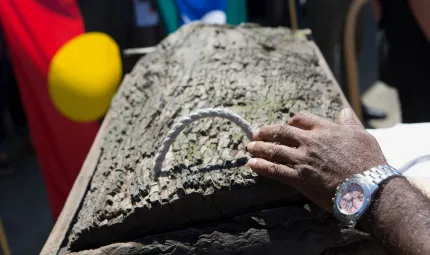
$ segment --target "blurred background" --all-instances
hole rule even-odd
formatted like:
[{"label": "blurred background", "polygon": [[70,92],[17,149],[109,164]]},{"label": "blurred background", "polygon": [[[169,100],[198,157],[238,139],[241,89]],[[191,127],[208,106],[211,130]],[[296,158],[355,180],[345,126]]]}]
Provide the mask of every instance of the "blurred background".
[{"label": "blurred background", "polygon": [[[292,26],[289,1],[277,0],[52,0],[30,0],[26,1],[0,0],[0,222],[1,254],[33,254],[39,253],[51,230],[96,133],[105,112],[122,76],[130,71],[141,54],[123,54],[125,49],[152,47],[183,24],[196,20],[212,23],[227,23],[235,25],[245,22],[257,23],[263,26]],[[362,104],[363,121],[367,128],[386,128],[402,122],[402,114],[398,88],[410,99],[416,99],[413,86],[406,88],[395,83],[403,77],[388,75],[395,70],[402,70],[398,63],[409,57],[422,67],[409,69],[428,71],[429,44],[406,0],[379,1],[363,1],[356,16],[356,26],[353,32],[358,68],[359,97]],[[349,96],[344,50],[345,22],[353,0],[293,0],[298,28],[313,30],[312,36],[322,52],[344,93]],[[113,72],[100,74],[108,75],[113,84],[106,85],[106,100],[98,103],[101,109],[85,116],[74,105],[63,105],[63,84],[83,84],[80,88],[85,89],[85,83],[97,84],[103,78],[82,76],[79,68],[94,68],[99,65],[104,68],[106,64]],[[428,116],[416,110],[422,103],[414,108],[404,110],[403,115],[409,111],[415,113],[403,116],[403,122],[428,122]],[[90,54],[103,45],[112,50],[96,59]],[[83,67],[73,66],[71,58],[81,58],[84,63],[93,63]],[[395,27],[402,34],[404,43],[391,42],[397,38],[392,32]],[[390,55],[397,48],[413,48],[411,55],[400,53]],[[401,14],[402,24],[393,21],[397,14]],[[79,53],[82,47],[89,49],[86,55]],[[66,77],[81,77],[71,81]],[[409,70],[408,75],[415,75],[415,71]],[[405,101],[404,106],[411,105],[411,101]],[[417,78],[411,83],[423,81]],[[92,31],[102,33],[89,35]]]}]

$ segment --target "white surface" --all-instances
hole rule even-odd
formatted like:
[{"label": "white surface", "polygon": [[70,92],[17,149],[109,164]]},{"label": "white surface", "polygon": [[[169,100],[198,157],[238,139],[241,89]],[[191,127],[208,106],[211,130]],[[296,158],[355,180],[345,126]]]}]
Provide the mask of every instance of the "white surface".
[{"label": "white surface", "polygon": [[[417,124],[398,124],[391,128],[381,129],[376,129],[366,130],[370,133],[377,139],[386,158],[388,163],[397,169],[401,168],[409,162],[421,156],[430,155],[430,123],[421,123]],[[430,194],[430,161],[426,161],[415,165],[409,169],[404,173],[410,180],[423,188]]]}]

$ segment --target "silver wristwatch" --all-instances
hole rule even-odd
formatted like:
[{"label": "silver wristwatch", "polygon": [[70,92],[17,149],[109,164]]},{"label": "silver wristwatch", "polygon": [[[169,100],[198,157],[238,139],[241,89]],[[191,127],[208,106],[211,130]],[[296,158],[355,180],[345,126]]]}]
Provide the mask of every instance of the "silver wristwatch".
[{"label": "silver wristwatch", "polygon": [[381,183],[396,176],[403,176],[399,171],[388,165],[380,165],[364,172],[361,174],[356,174],[350,179],[348,179],[337,187],[335,195],[333,199],[334,204],[333,208],[334,214],[341,222],[350,227],[354,227],[359,220],[369,207],[372,202],[372,198]]}]

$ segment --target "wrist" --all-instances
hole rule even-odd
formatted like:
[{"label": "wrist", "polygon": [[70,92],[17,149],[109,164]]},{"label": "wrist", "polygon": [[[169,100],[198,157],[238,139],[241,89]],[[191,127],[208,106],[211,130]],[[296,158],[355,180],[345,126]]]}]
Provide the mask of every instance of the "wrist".
[{"label": "wrist", "polygon": [[366,232],[373,234],[377,234],[379,232],[377,228],[380,224],[382,222],[387,220],[387,214],[390,214],[390,207],[398,204],[398,198],[403,196],[405,191],[411,186],[409,182],[406,178],[397,176],[381,184],[379,188],[374,194],[372,199],[372,203],[368,209],[365,213],[360,221],[360,225],[362,229]]},{"label": "wrist", "polygon": [[386,250],[391,254],[430,254],[430,235],[427,228],[430,224],[430,201],[423,193],[410,184],[407,179],[397,177],[380,186],[380,190],[375,193],[375,201],[360,221],[363,230],[369,233],[381,242]]}]

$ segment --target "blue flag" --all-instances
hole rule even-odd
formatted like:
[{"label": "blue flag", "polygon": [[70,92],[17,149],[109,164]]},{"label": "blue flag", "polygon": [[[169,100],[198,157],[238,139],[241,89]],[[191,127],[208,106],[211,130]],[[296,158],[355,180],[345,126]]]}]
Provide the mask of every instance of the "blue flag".
[{"label": "blue flag", "polygon": [[180,20],[180,24],[182,25],[190,22],[199,20],[205,23],[218,24],[222,24],[226,23],[227,17],[226,18],[227,6],[227,0],[176,0],[176,4],[179,12]]}]

